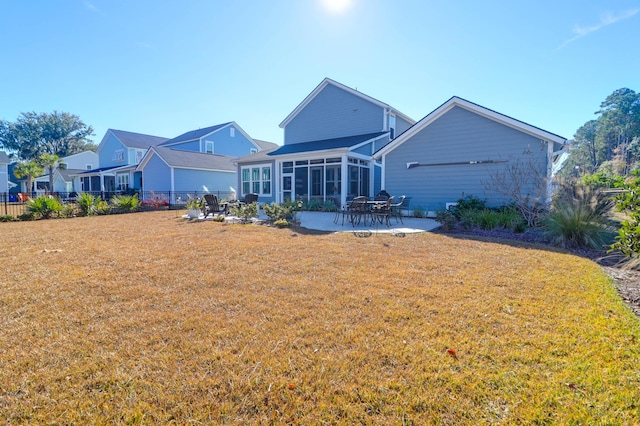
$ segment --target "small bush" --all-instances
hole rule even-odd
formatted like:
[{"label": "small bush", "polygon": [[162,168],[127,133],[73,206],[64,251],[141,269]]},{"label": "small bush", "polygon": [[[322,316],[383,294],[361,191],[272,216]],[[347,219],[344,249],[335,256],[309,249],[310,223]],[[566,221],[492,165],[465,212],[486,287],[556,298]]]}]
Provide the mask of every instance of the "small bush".
[{"label": "small bush", "polygon": [[39,217],[43,219],[49,219],[58,214],[62,207],[62,205],[59,199],[45,195],[32,198],[27,201],[27,208],[29,212],[33,213],[35,217]]},{"label": "small bush", "polygon": [[225,220],[225,216],[221,214],[217,214],[219,215],[214,215],[213,219],[211,219],[215,222],[224,222]]},{"label": "small bush", "polygon": [[65,218],[69,218],[77,216],[76,215],[76,208],[75,204],[71,203],[69,204],[62,204],[60,211],[58,213],[59,217]]},{"label": "small bush", "polygon": [[77,195],[76,202],[78,208],[78,212],[80,216],[91,216],[99,214],[100,208],[102,201],[100,196],[94,196],[93,194],[82,192]]},{"label": "small bush", "polygon": [[274,226],[278,227],[279,228],[289,227],[291,225],[290,222],[285,219],[279,219],[275,221],[274,222]]},{"label": "small bush", "polygon": [[564,247],[583,247],[602,248],[606,241],[608,234],[608,221],[607,216],[612,206],[612,199],[599,189],[581,185],[567,186],[560,189],[553,201],[551,211],[543,223],[544,228],[554,241]]},{"label": "small bush", "polygon": [[31,221],[36,219],[35,214],[32,212],[26,212],[17,216],[18,220],[23,221]]},{"label": "small bush", "polygon": [[474,221],[477,226],[481,229],[486,230],[490,230],[494,229],[499,226],[500,220],[500,214],[493,210],[487,209],[483,209],[485,210],[476,211],[474,215]]},{"label": "small bush", "polygon": [[455,215],[451,211],[442,209],[444,210],[437,210],[435,220],[442,224],[442,229],[446,231],[454,228],[457,222]]},{"label": "small bush", "polygon": [[15,217],[11,215],[0,215],[0,222],[7,222],[16,221],[19,220]]},{"label": "small bush", "polygon": [[133,195],[117,195],[111,198],[110,203],[113,208],[120,211],[127,212],[134,212],[138,210],[140,206],[140,202],[137,193]]},{"label": "small bush", "polygon": [[293,220],[295,216],[295,212],[296,206],[294,203],[284,203],[280,204],[272,203],[263,205],[263,210],[266,216],[275,221],[282,219],[287,220]]},{"label": "small bush", "polygon": [[413,217],[420,218],[424,218],[426,215],[425,211],[423,210],[419,207],[415,207],[413,210]]},{"label": "small bush", "polygon": [[240,219],[244,222],[248,222],[251,217],[258,217],[258,203],[254,202],[255,203],[245,204],[241,205],[232,207],[231,210],[232,214]]},{"label": "small bush", "polygon": [[475,211],[482,210],[486,209],[486,200],[483,200],[476,196],[472,195],[469,195],[465,197],[457,200],[457,205],[451,208],[453,212],[459,219],[463,211]]},{"label": "small bush", "polygon": [[629,266],[636,268],[640,267],[640,173],[634,172],[635,177],[625,185],[625,191],[616,197],[616,210],[627,214],[628,218],[622,222],[616,237],[616,242],[611,245],[611,250],[620,250],[631,262]]}]

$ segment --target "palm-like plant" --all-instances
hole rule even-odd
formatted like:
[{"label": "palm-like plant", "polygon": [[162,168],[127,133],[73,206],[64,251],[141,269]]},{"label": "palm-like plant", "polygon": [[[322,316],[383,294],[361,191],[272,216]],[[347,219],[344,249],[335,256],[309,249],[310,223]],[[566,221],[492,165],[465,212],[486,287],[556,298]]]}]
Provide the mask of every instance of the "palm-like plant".
[{"label": "palm-like plant", "polygon": [[63,169],[65,167],[64,163],[59,162],[60,158],[58,155],[46,153],[43,154],[36,160],[39,165],[47,171],[49,178],[49,184],[48,193],[51,193],[53,190],[53,174],[56,167]]},{"label": "palm-like plant", "polygon": [[564,247],[580,247],[603,248],[609,235],[610,221],[608,216],[613,204],[612,198],[600,189],[582,185],[562,187],[554,199],[550,213],[544,222],[545,228],[554,241]]},{"label": "palm-like plant", "polygon": [[43,169],[37,162],[33,161],[27,162],[22,162],[16,165],[14,169],[14,174],[16,178],[20,179],[27,178],[27,193],[31,194],[32,190],[32,186],[33,178],[42,175]]}]

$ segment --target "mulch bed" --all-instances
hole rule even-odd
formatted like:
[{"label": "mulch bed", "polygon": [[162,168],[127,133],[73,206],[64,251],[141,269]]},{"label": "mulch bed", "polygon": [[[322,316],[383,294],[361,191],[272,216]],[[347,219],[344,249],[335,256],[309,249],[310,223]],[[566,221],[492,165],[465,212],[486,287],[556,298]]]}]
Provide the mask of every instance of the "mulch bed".
[{"label": "mulch bed", "polygon": [[[625,262],[625,257],[619,253],[607,253],[603,251],[584,249],[567,249],[567,251],[579,256],[587,258],[599,264],[608,275],[616,281],[616,289],[621,297],[635,314],[640,317],[640,271],[628,268]],[[504,230],[491,230],[487,231],[478,229],[470,230],[452,230],[448,231],[436,230],[435,232],[450,235],[458,235],[462,237],[470,237],[516,241],[535,244],[545,245],[555,250],[560,248],[553,244],[547,239],[542,232],[530,231],[520,234],[515,233]]]}]

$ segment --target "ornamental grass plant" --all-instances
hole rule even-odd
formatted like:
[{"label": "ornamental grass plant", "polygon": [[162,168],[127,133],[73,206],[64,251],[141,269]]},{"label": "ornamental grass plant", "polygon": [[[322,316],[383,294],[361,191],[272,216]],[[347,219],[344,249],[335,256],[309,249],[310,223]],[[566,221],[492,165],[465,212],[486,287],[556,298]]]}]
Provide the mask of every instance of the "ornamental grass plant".
[{"label": "ornamental grass plant", "polygon": [[274,227],[182,220],[175,211],[160,211],[127,215],[90,216],[61,221],[10,222],[1,224],[3,269],[0,279],[0,411],[7,424],[459,424],[639,424],[640,412],[640,321],[620,299],[611,281],[595,263],[573,255],[536,246],[502,244],[426,233],[397,238],[387,233],[359,239],[351,233],[322,234]]}]

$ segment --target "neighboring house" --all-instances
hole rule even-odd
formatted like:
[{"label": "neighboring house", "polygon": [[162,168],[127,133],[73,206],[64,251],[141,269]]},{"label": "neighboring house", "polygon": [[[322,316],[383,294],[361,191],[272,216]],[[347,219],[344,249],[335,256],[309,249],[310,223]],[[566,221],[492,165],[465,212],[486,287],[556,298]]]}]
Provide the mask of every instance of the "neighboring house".
[{"label": "neighboring house", "polygon": [[[96,169],[99,167],[99,158],[97,153],[92,151],[85,151],[59,159],[59,163],[64,167],[58,167],[54,170],[53,179],[53,192],[66,195],[72,192],[79,192],[82,188],[82,183],[79,174]],[[47,173],[34,179],[36,192],[43,192],[48,188],[49,180],[49,175]]]},{"label": "neighboring house", "polygon": [[4,151],[0,151],[0,193],[9,193],[9,183],[8,166],[10,162],[8,155]]},{"label": "neighboring house", "polygon": [[226,195],[236,186],[237,178],[234,162],[237,157],[259,152],[275,144],[254,140],[234,121],[188,132],[150,148],[136,169],[136,173],[141,173],[144,191],[171,192],[175,202],[179,196],[183,199],[188,194],[212,192]]},{"label": "neighboring house", "polygon": [[332,201],[339,205],[358,195],[372,196],[381,187],[381,165],[374,162],[373,154],[411,126],[415,121],[388,105],[326,77],[285,119],[279,126],[284,129],[284,145],[272,151],[240,158],[237,162],[239,197],[249,192],[259,194],[261,201],[309,200]]},{"label": "neighboring house", "polygon": [[80,191],[91,192],[106,192],[125,191],[131,189],[140,190],[142,186],[142,173],[135,169],[149,148],[153,146],[157,146],[170,139],[167,138],[131,132],[119,130],[109,129],[105,134],[97,149],[98,160],[99,166],[95,169],[77,174],[81,182]]},{"label": "neighboring house", "polygon": [[498,206],[512,201],[496,190],[491,177],[500,176],[509,168],[519,168],[527,175],[529,187],[524,192],[534,196],[542,191],[531,186],[535,183],[534,174],[546,178],[546,188],[542,188],[546,201],[550,200],[552,171],[567,141],[562,137],[457,97],[453,97],[376,153],[374,157],[382,160],[383,175],[382,186],[390,193],[396,195],[405,194],[412,197],[411,205],[431,212],[444,209],[451,203],[470,195],[486,199],[489,206]]}]

